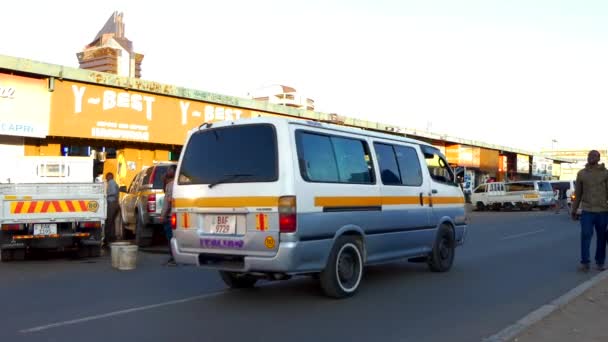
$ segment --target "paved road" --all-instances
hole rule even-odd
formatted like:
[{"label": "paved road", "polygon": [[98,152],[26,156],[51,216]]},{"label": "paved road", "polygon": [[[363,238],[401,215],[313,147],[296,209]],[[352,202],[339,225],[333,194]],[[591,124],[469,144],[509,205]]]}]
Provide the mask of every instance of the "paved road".
[{"label": "paved road", "polygon": [[323,298],[315,280],[299,278],[283,282],[265,282],[254,290],[227,291],[216,273],[189,267],[162,267],[165,255],[140,253],[138,269],[124,272],[112,269],[108,257],[92,260],[73,260],[61,257],[0,265],[0,341],[168,341],[311,341],[479,341],[509,325],[529,312],[559,296],[592,276],[575,272],[578,259],[578,224],[568,220],[565,213],[558,215],[548,212],[475,212],[466,244],[458,250],[455,265],[451,272],[442,274],[430,273],[424,265],[399,262],[368,268],[361,291],[353,298],[339,301]]}]

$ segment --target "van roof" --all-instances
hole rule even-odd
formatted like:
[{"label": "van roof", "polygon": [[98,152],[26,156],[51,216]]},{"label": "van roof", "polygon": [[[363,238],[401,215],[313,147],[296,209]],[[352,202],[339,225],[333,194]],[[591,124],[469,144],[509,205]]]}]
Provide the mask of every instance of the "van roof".
[{"label": "van roof", "polygon": [[[256,117],[254,118],[241,119],[232,121],[225,121],[215,122],[210,125],[210,127],[223,127],[234,124],[263,123],[286,123],[318,128],[322,128],[344,133],[357,134],[377,138],[405,142],[431,147],[437,149],[437,147],[426,142],[410,138],[403,136],[377,132],[360,128],[344,126],[312,120],[298,119],[282,117]],[[197,128],[193,128],[189,134],[199,131],[204,124]]]}]

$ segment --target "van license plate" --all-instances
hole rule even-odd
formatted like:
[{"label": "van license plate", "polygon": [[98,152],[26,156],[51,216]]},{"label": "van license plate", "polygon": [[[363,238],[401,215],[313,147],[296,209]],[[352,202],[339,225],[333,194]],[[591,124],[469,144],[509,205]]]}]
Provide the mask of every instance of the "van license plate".
[{"label": "van license plate", "polygon": [[48,235],[57,234],[57,224],[34,224],[34,235]]},{"label": "van license plate", "polygon": [[232,215],[213,215],[209,233],[213,234],[230,235],[234,235],[236,230],[236,216]]}]

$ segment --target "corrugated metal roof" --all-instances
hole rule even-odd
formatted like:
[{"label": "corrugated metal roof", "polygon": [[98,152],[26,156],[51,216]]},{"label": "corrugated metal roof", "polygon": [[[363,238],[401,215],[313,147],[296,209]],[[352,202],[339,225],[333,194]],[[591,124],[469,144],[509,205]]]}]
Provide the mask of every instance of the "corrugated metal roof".
[{"label": "corrugated metal roof", "polygon": [[[43,77],[56,77],[56,78],[134,90],[188,99],[208,102],[264,112],[282,114],[295,117],[332,122],[335,114],[310,111],[244,98],[219,94],[135,78],[124,77],[112,74],[52,64],[21,58],[4,55],[0,55],[0,69],[37,75]],[[345,125],[392,133],[396,133],[425,138],[440,140],[453,143],[486,148],[500,151],[530,155],[539,155],[541,154],[524,150],[467,139],[402,127],[396,125],[340,116],[340,120]],[[571,162],[570,160],[558,158],[547,158],[560,162]]]}]

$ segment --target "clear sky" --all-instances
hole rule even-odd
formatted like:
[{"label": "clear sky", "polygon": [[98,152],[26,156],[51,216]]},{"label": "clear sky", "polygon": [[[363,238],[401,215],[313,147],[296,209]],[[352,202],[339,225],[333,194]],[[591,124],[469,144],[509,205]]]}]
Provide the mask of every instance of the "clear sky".
[{"label": "clear sky", "polygon": [[92,40],[114,11],[124,12],[126,38],[133,41],[136,52],[143,53],[142,78],[227,95],[246,96],[248,92],[263,85],[277,83],[292,86],[315,100],[317,110],[477,140],[535,151],[554,148],[608,148],[608,0],[290,0],[154,1],[112,0],[87,2],[62,0],[46,1],[4,1],[0,6],[0,54],[77,67],[76,53]]}]

